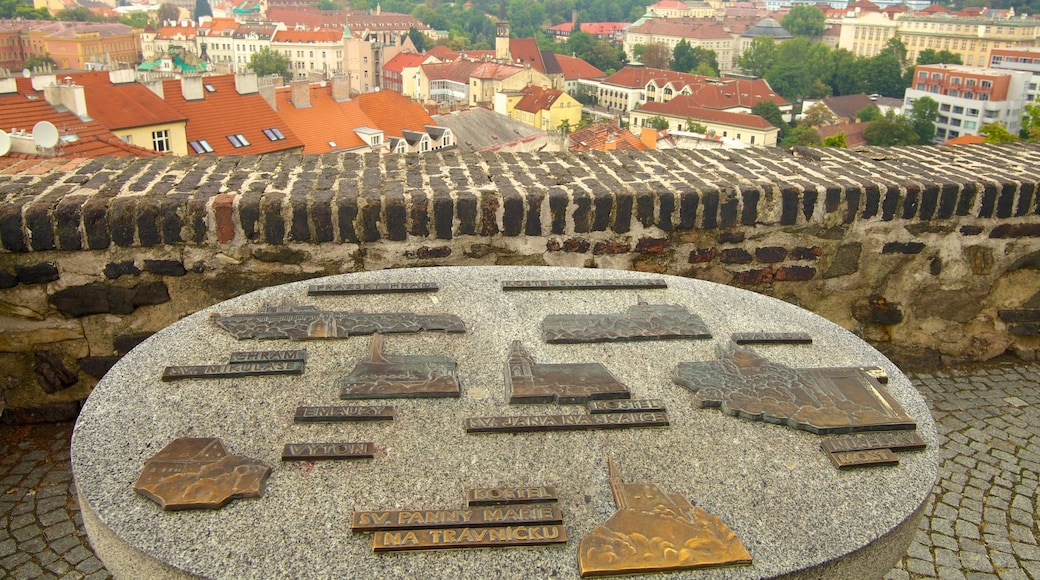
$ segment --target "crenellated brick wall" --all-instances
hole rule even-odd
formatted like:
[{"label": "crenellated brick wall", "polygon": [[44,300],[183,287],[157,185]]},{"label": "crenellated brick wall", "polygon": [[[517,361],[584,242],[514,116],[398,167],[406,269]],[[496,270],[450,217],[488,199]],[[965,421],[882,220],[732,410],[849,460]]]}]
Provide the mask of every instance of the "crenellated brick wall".
[{"label": "crenellated brick wall", "polygon": [[427,265],[534,264],[630,269],[701,278],[746,288],[796,303],[860,334],[899,362],[932,364],[987,359],[1009,351],[1032,360],[1040,349],[1040,145],[1012,144],[947,147],[772,150],[768,149],[574,154],[441,154],[387,157],[350,155],[76,160],[0,160],[0,362],[8,372],[0,383],[11,420],[70,415],[101,374],[123,353],[152,332],[200,308],[259,287],[340,272]]}]

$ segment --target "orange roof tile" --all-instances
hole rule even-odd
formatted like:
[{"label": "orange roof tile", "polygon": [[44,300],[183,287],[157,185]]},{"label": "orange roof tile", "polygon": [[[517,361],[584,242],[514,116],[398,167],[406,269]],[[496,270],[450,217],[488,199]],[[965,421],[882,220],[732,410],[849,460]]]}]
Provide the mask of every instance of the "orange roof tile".
[{"label": "orange roof tile", "polygon": [[319,84],[310,84],[310,107],[297,108],[290,102],[291,86],[282,87],[276,90],[277,115],[304,144],[304,154],[324,153],[367,146],[367,144],[355,133],[354,128],[367,126],[374,127],[374,123],[362,111],[356,99],[340,102],[336,102],[331,95],[331,83],[322,88]]},{"label": "orange roof tile", "polygon": [[292,30],[276,31],[271,42],[296,43],[334,43],[342,40],[342,31],[327,29],[320,29],[316,30]]},{"label": "orange roof tile", "polygon": [[176,26],[165,26],[160,28],[156,34],[155,39],[160,40],[172,40],[181,38],[190,39],[195,39],[197,32],[195,28],[191,26],[186,27]]},{"label": "orange roof tile", "polygon": [[430,60],[437,58],[428,53],[426,54],[407,52],[401,52],[389,61],[385,63],[381,70],[386,71],[390,71],[400,73],[406,68],[416,67]]},{"label": "orange roof tile", "polygon": [[964,135],[942,142],[943,145],[956,145],[979,144],[985,142],[985,137],[976,135]]},{"label": "orange roof tile", "polygon": [[429,63],[421,65],[421,68],[429,80],[448,80],[464,84],[469,84],[470,73],[481,63],[475,61],[463,60],[456,60],[454,61],[439,63]]},{"label": "orange roof tile", "polygon": [[[204,90],[202,99],[189,101],[184,99],[181,88],[181,81],[176,79],[162,81],[165,101],[187,117],[186,131],[188,141],[206,140],[216,155],[252,155],[301,148],[304,144],[289,128],[258,93],[239,95],[235,86],[234,75],[207,76],[202,81],[216,89],[212,92]],[[286,138],[274,141],[270,140],[262,131],[268,128],[278,128]],[[235,147],[227,137],[238,134],[245,136],[250,145]]]},{"label": "orange roof tile", "polygon": [[535,113],[541,110],[549,110],[556,101],[564,94],[562,91],[554,89],[544,89],[538,86],[533,85],[525,88],[520,92],[524,95],[516,104],[514,108],[531,113]]},{"label": "orange roof tile", "polygon": [[731,112],[701,107],[696,104],[689,95],[680,95],[665,103],[649,102],[641,105],[637,110],[638,111],[684,118],[691,118],[698,121],[707,121],[758,129],[767,129],[773,126],[762,117],[752,114]]},{"label": "orange roof tile", "polygon": [[676,92],[688,87],[699,106],[718,109],[749,107],[763,101],[771,101],[782,107],[788,104],[781,96],[775,93],[763,79],[753,79],[715,78],[646,67],[626,67],[605,79],[603,83],[635,89],[645,88],[652,80],[659,88],[671,83]]},{"label": "orange roof tile", "polygon": [[472,70],[469,76],[481,79],[504,80],[516,74],[523,72],[524,67],[494,62],[480,62]]},{"label": "orange roof tile", "polygon": [[425,132],[425,125],[437,125],[422,106],[398,93],[389,90],[362,94],[355,99],[360,106],[362,111],[373,123],[371,127],[383,130],[386,136],[402,136],[402,130]]},{"label": "orange roof tile", "polygon": [[647,149],[646,145],[635,135],[626,129],[621,129],[614,125],[612,120],[592,125],[584,129],[576,130],[568,135],[570,151],[586,151],[629,150],[642,151]]},{"label": "orange roof tile", "polygon": [[556,58],[560,65],[564,79],[603,79],[607,74],[594,66],[579,58],[558,54]]},{"label": "orange roof tile", "polygon": [[69,74],[73,82],[84,87],[88,114],[109,129],[114,130],[183,121],[187,121],[187,117],[143,85],[136,83],[112,84],[107,71],[92,72]]}]

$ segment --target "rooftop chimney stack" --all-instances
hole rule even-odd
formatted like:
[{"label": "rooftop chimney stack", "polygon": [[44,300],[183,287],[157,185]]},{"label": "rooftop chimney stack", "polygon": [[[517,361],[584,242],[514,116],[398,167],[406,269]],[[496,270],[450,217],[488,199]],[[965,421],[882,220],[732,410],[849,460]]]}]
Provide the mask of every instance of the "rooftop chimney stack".
[{"label": "rooftop chimney stack", "polygon": [[181,76],[181,88],[183,98],[188,101],[202,100],[204,98],[203,81],[202,77],[197,75],[189,75],[185,74]]},{"label": "rooftop chimney stack", "polygon": [[350,96],[348,78],[342,74],[337,74],[332,79],[332,97],[335,102],[343,102],[349,100]]},{"label": "rooftop chimney stack", "polygon": [[256,72],[249,72],[235,73],[235,79],[236,91],[241,95],[253,94],[258,92],[258,82]]},{"label": "rooftop chimney stack", "polygon": [[272,109],[276,111],[278,110],[276,100],[275,79],[271,77],[278,75],[271,75],[258,79],[258,92]]},{"label": "rooftop chimney stack", "polygon": [[310,83],[305,79],[293,80],[291,86],[290,100],[296,108],[308,108],[311,106],[310,97]]},{"label": "rooftop chimney stack", "polygon": [[65,77],[63,84],[53,84],[44,88],[44,92],[45,100],[54,107],[63,106],[82,120],[89,120],[86,103],[84,87],[72,83],[70,77]]}]

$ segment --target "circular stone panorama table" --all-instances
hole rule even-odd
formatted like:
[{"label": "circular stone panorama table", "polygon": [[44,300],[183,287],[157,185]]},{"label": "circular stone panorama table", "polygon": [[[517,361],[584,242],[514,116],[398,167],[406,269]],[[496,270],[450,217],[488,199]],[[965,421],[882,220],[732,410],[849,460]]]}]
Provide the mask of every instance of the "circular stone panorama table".
[{"label": "circular stone panorama table", "polygon": [[[939,453],[934,423],[921,396],[891,362],[849,332],[795,306],[746,291],[697,280],[620,271],[517,267],[407,269],[350,274],[274,287],[229,300],[184,319],[159,332],[128,354],[102,379],[86,403],[73,433],[72,463],[86,528],[99,557],[117,577],[293,578],[402,577],[429,578],[578,578],[578,542],[616,511],[607,459],[625,482],[653,483],[666,494],[678,494],[726,522],[754,560],[750,565],[684,570],[667,578],[881,578],[905,552],[936,478]],[[823,435],[701,408],[693,392],[671,381],[678,362],[716,361],[734,333],[751,331],[806,332],[813,344],[752,345],[748,349],[774,362],[794,368],[881,366],[888,376],[887,392],[916,422],[925,450],[899,452],[899,465],[839,471],[820,448]],[[371,336],[321,340],[238,340],[214,323],[212,315],[254,314],[267,307],[292,305],[334,311],[457,314],[466,325],[466,333],[383,334],[384,355],[438,355],[456,360],[461,393],[459,398],[341,401],[337,382],[370,355]],[[372,534],[351,532],[355,510],[463,509],[468,488],[550,486],[557,490],[568,542],[558,545],[373,553]],[[463,420],[474,417],[584,413],[583,405],[509,404],[504,370],[512,341],[520,341],[538,364],[600,362],[638,399],[659,399],[665,404],[670,427],[518,433],[466,433]],[[178,437],[219,437],[230,452],[262,461],[274,467],[261,498],[235,500],[219,510],[166,511],[133,490],[145,461]],[[558,344],[543,342],[540,326],[548,314],[621,314],[638,302],[679,305],[702,318],[713,338]],[[221,364],[233,352],[304,348],[309,353],[303,375],[161,381],[166,365]],[[310,424],[293,422],[296,407],[347,404],[394,406],[394,421]],[[357,461],[281,461],[281,451],[288,442],[374,442],[375,458]],[[665,280],[667,288],[645,289],[502,291],[503,280]],[[308,296],[308,284],[434,282],[437,292]]]}]

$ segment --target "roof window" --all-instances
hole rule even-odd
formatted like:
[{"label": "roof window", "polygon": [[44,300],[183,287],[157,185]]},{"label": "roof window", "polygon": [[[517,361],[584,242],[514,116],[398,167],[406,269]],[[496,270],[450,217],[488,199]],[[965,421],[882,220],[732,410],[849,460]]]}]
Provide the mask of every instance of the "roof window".
[{"label": "roof window", "polygon": [[234,147],[237,148],[248,146],[251,144],[242,134],[236,134],[234,135],[228,135],[227,137]]},{"label": "roof window", "polygon": [[215,88],[212,84],[206,83],[203,85],[206,91],[211,93],[216,92]]},{"label": "roof window", "polygon": [[286,138],[284,134],[277,128],[268,128],[263,130],[264,135],[268,137],[270,141],[284,140]]},{"label": "roof window", "polygon": [[211,145],[205,140],[195,140],[193,141],[189,141],[189,146],[198,154],[206,153],[210,153],[214,151]]}]

